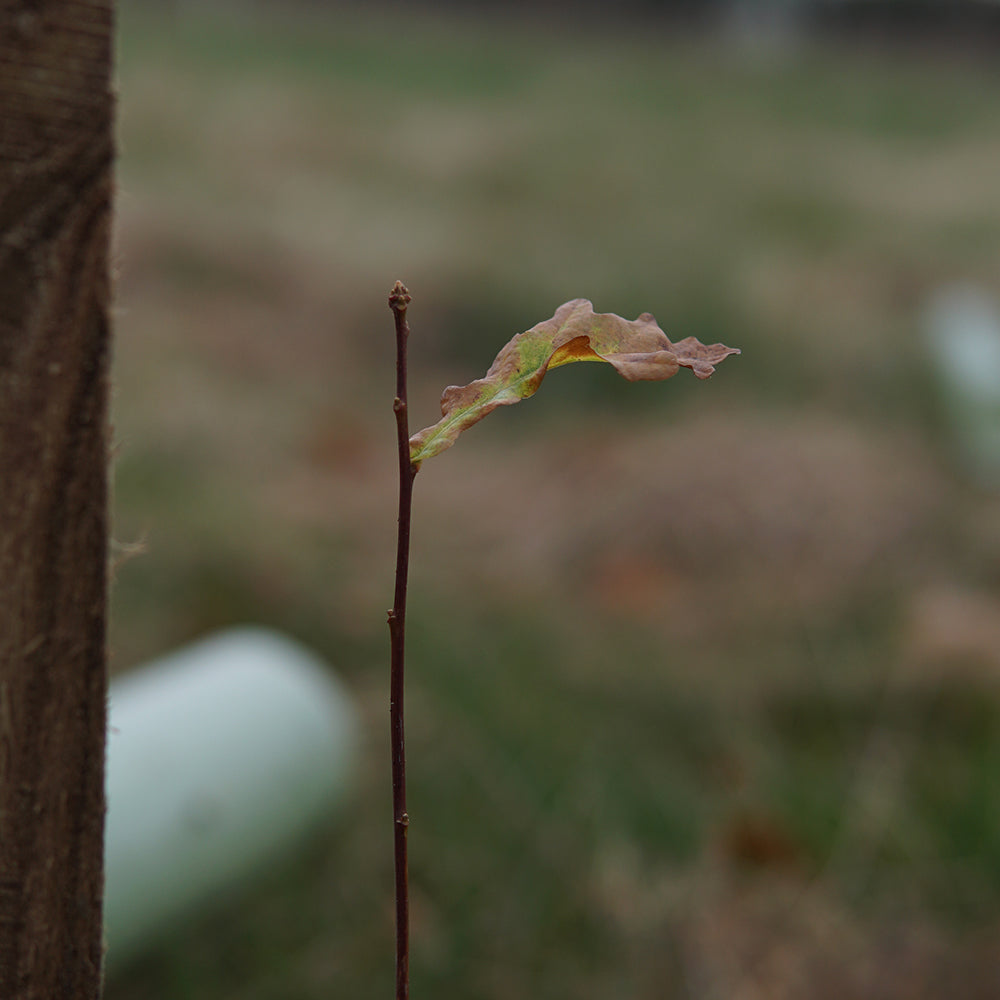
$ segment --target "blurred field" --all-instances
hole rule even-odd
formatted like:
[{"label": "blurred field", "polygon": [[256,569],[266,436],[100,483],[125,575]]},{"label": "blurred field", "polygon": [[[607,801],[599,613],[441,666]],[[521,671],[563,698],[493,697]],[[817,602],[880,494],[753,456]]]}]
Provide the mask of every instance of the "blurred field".
[{"label": "blurred field", "polygon": [[1000,81],[993,71],[948,59],[816,49],[754,58],[708,42],[412,12],[210,16],[187,4],[160,16],[124,5],[120,51],[119,305],[116,362],[116,540],[146,549],[121,563],[114,586],[113,655],[118,671],[222,625],[253,620],[283,629],[319,649],[346,677],[369,723],[358,794],[329,833],[108,986],[108,1000],[278,1000],[391,995],[391,865],[385,609],[391,602],[395,515],[391,284],[400,277],[412,290],[413,429],[434,421],[441,388],[482,375],[500,345],[574,296],[630,317],[649,309],[669,333],[742,347],[709,383],[625,384],[603,365],[553,372],[536,399],[491,417],[417,477],[408,688],[414,996],[474,1000],[997,997],[1000,988],[1000,500],[963,481],[916,334],[922,303],[939,284],[961,278],[1000,292]]}]

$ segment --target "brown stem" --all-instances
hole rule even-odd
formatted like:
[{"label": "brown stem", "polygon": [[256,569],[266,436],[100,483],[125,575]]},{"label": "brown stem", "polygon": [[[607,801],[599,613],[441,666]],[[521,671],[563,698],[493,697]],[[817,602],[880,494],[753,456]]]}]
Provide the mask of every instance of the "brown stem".
[{"label": "brown stem", "polygon": [[399,463],[399,507],[394,605],[388,614],[390,637],[390,716],[394,835],[396,926],[396,1000],[407,1000],[409,993],[409,915],[407,837],[409,820],[406,808],[404,705],[405,622],[412,495],[412,488],[417,469],[410,461],[407,403],[407,343],[409,331],[405,313],[411,298],[403,283],[397,281],[389,297],[389,305],[394,314],[396,338],[396,394],[393,405],[396,419]]}]

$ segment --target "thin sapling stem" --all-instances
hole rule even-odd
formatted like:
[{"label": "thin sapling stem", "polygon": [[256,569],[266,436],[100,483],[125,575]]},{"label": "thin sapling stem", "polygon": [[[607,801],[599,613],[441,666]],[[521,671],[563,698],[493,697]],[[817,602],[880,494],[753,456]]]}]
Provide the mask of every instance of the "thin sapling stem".
[{"label": "thin sapling stem", "polygon": [[409,334],[406,313],[411,297],[403,284],[397,281],[389,297],[389,306],[394,315],[396,340],[396,392],[393,408],[396,417],[399,467],[399,503],[394,605],[388,614],[390,637],[390,717],[394,835],[396,941],[396,1000],[409,1000],[409,912],[407,838],[409,820],[406,804],[404,701],[405,622],[412,496],[412,489],[417,467],[411,463],[407,407],[407,343]]},{"label": "thin sapling stem", "polygon": [[405,615],[413,480],[422,463],[452,446],[459,435],[498,407],[514,404],[535,394],[548,369],[579,361],[606,361],[629,381],[661,381],[671,378],[682,368],[688,368],[700,379],[707,379],[722,360],[740,351],[721,344],[705,345],[691,336],[673,343],[648,312],[631,321],[614,314],[595,314],[589,300],[575,299],[560,305],[553,317],[513,337],[501,350],[485,376],[464,386],[448,386],[441,397],[442,420],[409,437],[407,409],[407,343],[409,331],[405,315],[411,298],[403,284],[397,281],[388,299],[395,318],[397,353],[397,388],[393,406],[397,425],[400,491],[394,607],[388,617],[391,642],[391,694],[390,698],[397,942],[396,1000],[408,1000],[409,920],[407,853],[408,814],[406,809],[404,729],[403,720]]}]

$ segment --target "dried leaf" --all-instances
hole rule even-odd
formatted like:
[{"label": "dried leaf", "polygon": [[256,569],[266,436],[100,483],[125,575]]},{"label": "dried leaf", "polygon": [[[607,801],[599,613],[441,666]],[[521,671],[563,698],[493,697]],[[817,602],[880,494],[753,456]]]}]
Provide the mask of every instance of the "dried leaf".
[{"label": "dried leaf", "polygon": [[463,431],[500,406],[513,404],[536,393],[548,369],[578,361],[598,361],[610,363],[627,381],[663,380],[675,375],[681,366],[690,368],[700,380],[711,376],[717,363],[740,350],[719,344],[706,346],[691,336],[673,344],[648,312],[631,322],[615,314],[595,314],[589,300],[575,299],[559,307],[553,317],[520,334],[502,348],[485,377],[461,387],[448,386],[441,397],[442,420],[410,437],[410,460],[415,466],[449,448]]}]

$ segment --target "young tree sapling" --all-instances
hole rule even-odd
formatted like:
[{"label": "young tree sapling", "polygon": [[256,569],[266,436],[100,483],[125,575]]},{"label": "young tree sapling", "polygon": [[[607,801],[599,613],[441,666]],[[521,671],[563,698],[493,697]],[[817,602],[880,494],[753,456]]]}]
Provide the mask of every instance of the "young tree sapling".
[{"label": "young tree sapling", "polygon": [[409,921],[407,839],[409,821],[406,804],[404,717],[403,713],[406,597],[413,481],[423,462],[452,446],[460,434],[498,407],[513,404],[534,394],[550,369],[581,360],[610,363],[627,381],[660,381],[674,376],[682,366],[690,368],[699,379],[707,379],[722,360],[741,351],[721,344],[705,345],[692,336],[672,343],[648,312],[631,321],[614,314],[595,314],[590,302],[580,298],[559,306],[553,317],[512,338],[500,351],[486,375],[462,387],[450,386],[443,391],[441,421],[409,436],[407,393],[407,348],[409,332],[406,314],[412,296],[398,280],[388,298],[396,329],[396,394],[393,405],[397,426],[400,489],[394,607],[388,612],[391,650],[390,715],[394,828],[396,916],[396,1000],[407,1000],[409,988]]}]

